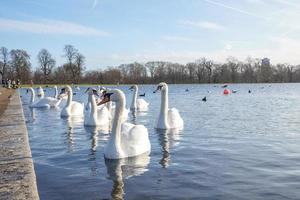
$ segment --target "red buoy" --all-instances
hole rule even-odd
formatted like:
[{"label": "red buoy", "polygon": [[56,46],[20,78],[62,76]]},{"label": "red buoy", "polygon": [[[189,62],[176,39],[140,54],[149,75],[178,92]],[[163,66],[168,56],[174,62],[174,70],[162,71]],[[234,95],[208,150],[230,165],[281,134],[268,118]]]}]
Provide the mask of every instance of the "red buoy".
[{"label": "red buoy", "polygon": [[223,94],[226,95],[230,94],[230,90],[228,89],[224,89]]}]

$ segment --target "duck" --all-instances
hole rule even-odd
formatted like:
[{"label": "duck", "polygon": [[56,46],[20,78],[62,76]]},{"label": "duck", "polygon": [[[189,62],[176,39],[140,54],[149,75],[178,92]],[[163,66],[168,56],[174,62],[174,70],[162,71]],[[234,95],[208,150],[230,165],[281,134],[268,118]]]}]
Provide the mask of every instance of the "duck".
[{"label": "duck", "polygon": [[138,90],[138,86],[136,85],[134,85],[129,88],[131,90],[133,90],[134,94],[133,92],[132,100],[130,108],[132,110],[143,111],[147,111],[148,109],[149,103],[144,100],[145,99],[137,98]]},{"label": "duck", "polygon": [[83,116],[84,112],[84,106],[82,103],[75,101],[73,101],[73,94],[72,89],[68,84],[66,87],[61,89],[60,97],[62,97],[66,95],[68,96],[67,102],[65,106],[65,107],[62,108],[61,113],[61,117],[79,116]]},{"label": "duck", "polygon": [[117,159],[133,157],[146,153],[151,151],[151,146],[148,134],[147,128],[143,125],[136,125],[126,122],[122,122],[121,118],[125,110],[126,101],[125,94],[121,90],[117,89],[107,90],[103,97],[103,98],[99,104],[101,105],[111,101],[115,103],[115,112],[112,124],[112,129],[110,135],[109,141],[104,150],[104,154],[105,158],[110,159]]},{"label": "duck", "polygon": [[153,92],[156,93],[157,91],[161,91],[161,103],[159,116],[155,128],[160,129],[171,129],[175,128],[180,130],[183,129],[184,125],[183,119],[181,117],[179,111],[175,108],[173,108],[169,109],[168,103],[169,105],[168,98],[168,85],[164,82],[162,82],[158,84],[157,89]]}]

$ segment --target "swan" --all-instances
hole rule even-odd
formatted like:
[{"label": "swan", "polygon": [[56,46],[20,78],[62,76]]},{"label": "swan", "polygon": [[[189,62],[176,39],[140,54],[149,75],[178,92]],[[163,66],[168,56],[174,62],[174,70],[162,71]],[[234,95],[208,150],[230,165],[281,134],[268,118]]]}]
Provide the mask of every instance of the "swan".
[{"label": "swan", "polygon": [[45,97],[44,96],[44,92],[41,86],[39,86],[37,90],[37,96],[41,98]]},{"label": "swan", "polygon": [[129,123],[125,123],[127,122],[122,123],[121,118],[125,109],[126,101],[124,93],[118,89],[114,89],[112,90],[108,90],[104,95],[100,105],[105,103],[111,101],[115,102],[115,114],[113,120],[112,130],[110,136],[109,142],[105,148],[104,153],[105,157],[109,159],[117,159],[129,157],[133,157],[145,153],[150,152],[151,147],[148,135],[148,131],[145,126],[141,125],[136,125]]},{"label": "swan", "polygon": [[[116,108],[115,104],[112,103],[114,102],[109,101],[111,102],[108,102],[105,104],[110,114],[109,118],[112,119],[114,118],[115,112],[115,108]],[[120,119],[121,119],[122,123],[123,122],[127,121],[129,112],[130,112],[129,109],[128,110],[125,106],[124,111]],[[101,93],[102,95],[103,97],[106,94],[107,90],[106,88],[104,91],[103,89]],[[100,103],[97,104],[100,105]]]},{"label": "swan", "polygon": [[138,91],[138,86],[136,85],[134,85],[129,88],[129,89],[134,91],[131,105],[130,109],[133,110],[143,111],[147,111],[148,109],[149,102],[148,104],[144,99],[138,98],[137,99]]},{"label": "swan", "polygon": [[91,109],[86,112],[84,121],[84,125],[87,126],[99,126],[109,124],[109,112],[106,106],[100,106],[98,109],[97,106],[95,98],[95,95],[98,95],[97,90],[90,88],[87,89],[88,95],[88,104],[91,105]]},{"label": "swan", "polygon": [[34,108],[50,108],[50,105],[49,104],[47,100],[46,102],[44,98],[43,98],[39,100],[36,103],[35,100],[35,93],[33,88],[31,86],[28,91],[27,89],[27,93],[29,91],[31,93],[31,97],[29,105],[29,107]]},{"label": "swan", "polygon": [[62,108],[61,113],[61,117],[78,116],[83,116],[84,106],[83,104],[75,101],[72,101],[73,95],[72,89],[71,87],[67,85],[66,87],[61,89],[61,92],[60,97],[65,96],[67,93],[68,97],[66,106]]},{"label": "swan", "polygon": [[184,124],[183,120],[180,115],[178,110],[175,108],[173,108],[169,109],[168,104],[168,86],[166,83],[162,82],[163,83],[158,84],[157,88],[154,92],[154,93],[159,90],[161,91],[161,103],[160,112],[157,123],[156,128],[159,129],[171,129],[175,128],[179,129],[183,129]]}]

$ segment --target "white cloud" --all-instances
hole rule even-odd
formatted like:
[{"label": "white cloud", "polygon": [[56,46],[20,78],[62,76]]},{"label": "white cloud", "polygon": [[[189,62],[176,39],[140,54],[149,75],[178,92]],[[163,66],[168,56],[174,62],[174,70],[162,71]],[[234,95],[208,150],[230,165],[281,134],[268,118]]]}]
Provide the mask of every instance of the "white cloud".
[{"label": "white cloud", "polygon": [[181,42],[192,42],[196,41],[195,39],[181,36],[163,36],[162,39],[166,41]]},{"label": "white cloud", "polygon": [[238,48],[233,48],[232,44],[236,42],[225,44],[223,49],[220,49],[208,52],[204,51],[185,51],[183,50],[173,51],[147,52],[128,54],[115,54],[107,56],[99,56],[101,59],[109,61],[113,65],[117,65],[122,63],[126,63],[135,62],[135,61],[144,63],[148,61],[165,61],[176,62],[184,64],[194,61],[202,57],[207,57],[205,58],[211,59],[217,62],[224,62],[230,55],[242,61],[246,60],[248,56],[255,58],[262,58],[266,57],[270,58],[273,64],[280,63],[300,64],[300,51],[298,51],[300,48],[300,41],[294,40],[284,37],[272,37],[266,42],[268,47],[264,48],[258,48],[244,49],[240,47]]},{"label": "white cloud", "polygon": [[109,33],[90,27],[74,23],[64,21],[54,20],[50,20],[28,21],[14,20],[10,19],[0,18],[0,31],[13,31],[24,32],[40,34],[56,34],[71,35],[94,36],[107,36],[110,34]]},{"label": "white cloud", "polygon": [[223,30],[224,28],[223,26],[213,22],[205,21],[198,21],[184,20],[180,20],[179,23],[181,25],[192,27],[203,28],[203,29],[218,30]]}]

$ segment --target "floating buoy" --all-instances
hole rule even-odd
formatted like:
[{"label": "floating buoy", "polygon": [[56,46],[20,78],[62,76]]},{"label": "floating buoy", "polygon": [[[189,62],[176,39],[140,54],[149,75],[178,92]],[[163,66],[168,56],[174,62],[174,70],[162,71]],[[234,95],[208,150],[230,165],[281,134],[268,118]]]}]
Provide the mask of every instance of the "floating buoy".
[{"label": "floating buoy", "polygon": [[224,89],[223,94],[226,95],[230,94],[230,90],[228,89]]}]

